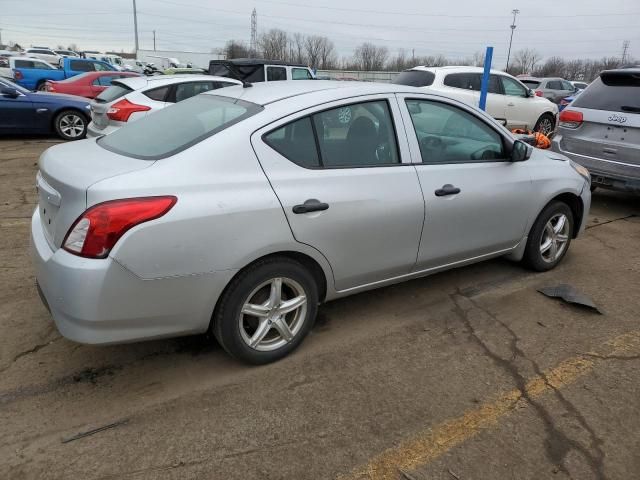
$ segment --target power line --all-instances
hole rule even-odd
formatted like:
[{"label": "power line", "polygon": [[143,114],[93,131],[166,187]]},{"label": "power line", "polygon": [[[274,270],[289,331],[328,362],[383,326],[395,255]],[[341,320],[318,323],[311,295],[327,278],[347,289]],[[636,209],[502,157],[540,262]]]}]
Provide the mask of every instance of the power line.
[{"label": "power line", "polygon": [[621,61],[622,65],[626,64],[627,60],[627,55],[630,43],[630,41],[629,40],[625,40],[623,43],[622,61],[621,59]]}]

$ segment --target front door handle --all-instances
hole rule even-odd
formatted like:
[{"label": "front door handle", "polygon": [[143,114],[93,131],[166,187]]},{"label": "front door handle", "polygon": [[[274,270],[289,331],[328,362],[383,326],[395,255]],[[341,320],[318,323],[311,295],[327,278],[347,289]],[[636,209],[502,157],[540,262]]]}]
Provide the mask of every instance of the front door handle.
[{"label": "front door handle", "polygon": [[298,214],[311,213],[309,212],[322,211],[329,209],[329,204],[321,202],[316,199],[307,199],[303,204],[295,205],[293,208],[293,213]]},{"label": "front door handle", "polygon": [[461,192],[460,188],[454,187],[454,186],[450,184],[446,184],[441,188],[434,191],[435,195],[439,197],[444,196],[457,194]]}]

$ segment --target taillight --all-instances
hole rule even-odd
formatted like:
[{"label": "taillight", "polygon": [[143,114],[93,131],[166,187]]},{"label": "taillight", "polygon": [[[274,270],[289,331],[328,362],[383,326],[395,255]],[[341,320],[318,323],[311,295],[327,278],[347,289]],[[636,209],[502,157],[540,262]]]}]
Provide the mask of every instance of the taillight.
[{"label": "taillight", "polygon": [[564,109],[560,114],[559,119],[559,126],[567,128],[575,129],[582,125],[583,121],[583,113],[577,111]]},{"label": "taillight", "polygon": [[63,248],[70,253],[87,258],[106,258],[113,247],[122,236],[130,229],[138,225],[161,217],[169,211],[177,201],[176,196],[156,196],[124,199],[109,201],[95,205],[84,212],[74,223],[64,239]]},{"label": "taillight", "polygon": [[123,99],[114,104],[108,109],[107,114],[108,117],[113,120],[123,122],[127,122],[129,118],[133,113],[138,112],[147,111],[151,109],[151,107],[143,105],[136,104],[131,102],[126,99]]},{"label": "taillight", "polygon": [[539,90],[536,90],[535,92],[535,96],[542,97],[543,97],[543,92]]},{"label": "taillight", "polygon": [[17,69],[14,73],[14,79],[17,80],[22,80],[24,77],[22,73],[19,71]]}]

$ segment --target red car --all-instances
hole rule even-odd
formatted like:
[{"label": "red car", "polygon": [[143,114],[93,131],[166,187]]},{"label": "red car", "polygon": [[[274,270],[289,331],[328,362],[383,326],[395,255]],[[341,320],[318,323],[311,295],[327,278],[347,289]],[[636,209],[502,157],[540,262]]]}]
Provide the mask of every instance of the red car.
[{"label": "red car", "polygon": [[70,94],[90,98],[94,98],[111,85],[111,80],[122,78],[136,76],[140,76],[140,74],[133,72],[101,71],[89,72],[74,76],[65,80],[59,81],[48,80],[45,84],[45,90],[48,92]]}]

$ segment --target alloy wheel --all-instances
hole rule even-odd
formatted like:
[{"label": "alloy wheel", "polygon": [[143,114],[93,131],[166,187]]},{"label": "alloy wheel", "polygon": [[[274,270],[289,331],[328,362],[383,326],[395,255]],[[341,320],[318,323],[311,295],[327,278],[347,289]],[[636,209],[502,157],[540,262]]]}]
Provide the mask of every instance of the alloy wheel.
[{"label": "alloy wheel", "polygon": [[552,263],[562,256],[565,250],[569,240],[570,223],[566,215],[562,213],[558,213],[550,218],[546,224],[542,233],[540,244],[540,253],[544,261],[548,263]]},{"label": "alloy wheel", "polygon": [[76,138],[82,135],[84,131],[85,125],[85,121],[79,115],[71,114],[67,114],[62,117],[59,124],[60,130],[63,134],[70,138]]},{"label": "alloy wheel", "polygon": [[303,326],[307,311],[307,297],[302,286],[294,280],[286,277],[277,277],[262,283],[249,294],[244,302],[239,316],[238,323],[242,339],[249,347],[259,351],[272,351],[282,347],[293,340]]},{"label": "alloy wheel", "polygon": [[548,118],[543,118],[540,122],[539,126],[538,131],[546,136],[548,136],[553,132],[553,128],[554,126],[552,120]]}]

